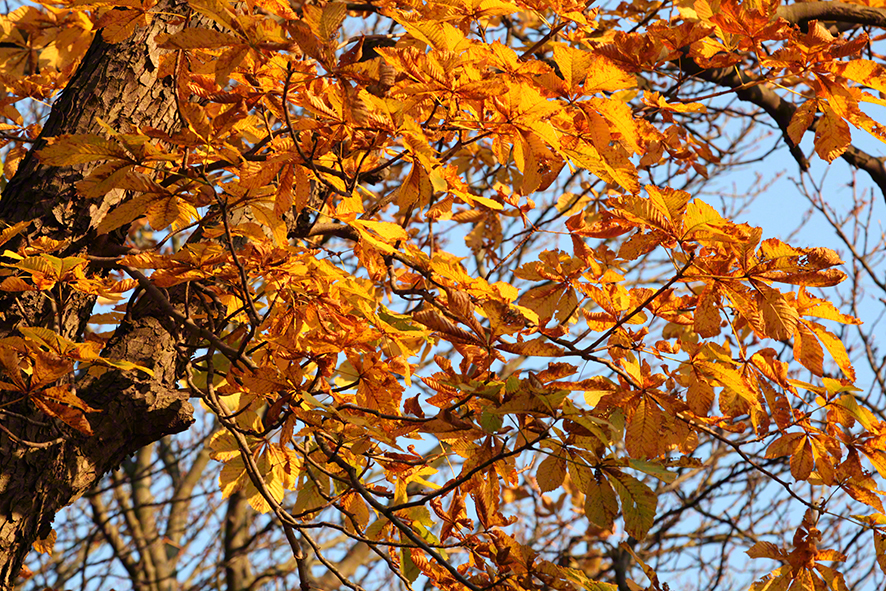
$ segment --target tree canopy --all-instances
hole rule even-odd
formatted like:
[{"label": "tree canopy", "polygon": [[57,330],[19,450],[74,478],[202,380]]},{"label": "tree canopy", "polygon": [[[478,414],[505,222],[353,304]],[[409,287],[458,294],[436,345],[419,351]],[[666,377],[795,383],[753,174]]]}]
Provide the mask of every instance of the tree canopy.
[{"label": "tree canopy", "polygon": [[[881,53],[886,11],[879,3],[706,0],[599,2],[580,0],[373,0],[362,3],[286,0],[35,0],[0,16],[0,137],[4,186],[0,206],[0,587],[64,585],[80,575],[83,589],[118,584],[137,589],[373,589],[663,591],[669,588],[839,591],[883,584],[886,565],[886,387],[886,358],[877,343],[886,241],[876,222],[886,190],[886,167],[872,142],[885,139],[886,69]],[[769,199],[774,162],[789,171],[798,193],[843,244],[840,251],[773,236],[742,220],[752,198]],[[854,187],[841,206],[820,181],[827,164]]]}]

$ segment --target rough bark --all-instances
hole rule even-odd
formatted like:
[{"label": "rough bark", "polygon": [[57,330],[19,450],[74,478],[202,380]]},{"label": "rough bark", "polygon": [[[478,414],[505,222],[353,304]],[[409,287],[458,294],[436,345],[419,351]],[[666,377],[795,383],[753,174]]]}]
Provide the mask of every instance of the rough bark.
[{"label": "rough bark", "polygon": [[[152,379],[140,372],[109,371],[98,377],[85,374],[71,380],[79,396],[101,412],[88,415],[95,436],[86,437],[37,412],[26,400],[4,408],[18,415],[0,414],[0,422],[14,437],[0,432],[0,589],[12,588],[33,541],[48,534],[56,512],[88,490],[101,476],[137,450],[167,434],[183,431],[192,423],[192,407],[176,385],[181,364],[179,328],[148,300],[119,328],[103,354],[144,365],[155,371]],[[75,183],[88,174],[90,167],[50,167],[40,164],[33,153],[45,145],[44,138],[73,133],[103,133],[99,120],[122,132],[136,125],[172,130],[178,123],[171,79],[158,79],[160,51],[153,40],[159,33],[178,31],[186,23],[169,24],[169,18],[160,16],[124,43],[109,45],[97,36],[70,83],[56,102],[42,134],[0,199],[0,219],[9,224],[29,220],[28,237],[47,236],[69,243],[60,256],[84,255],[98,244],[93,228],[101,213],[122,197],[112,193],[98,202],[88,202],[76,194]],[[82,335],[95,301],[72,293],[62,315],[53,312],[49,299],[39,293],[1,294],[0,299],[0,337],[13,335],[17,325],[44,326],[75,340]],[[184,13],[185,4],[171,0],[158,6],[157,14]],[[7,392],[0,394],[7,403],[18,395]],[[49,446],[32,446],[26,442],[52,442]],[[4,247],[15,249],[15,242]]]}]

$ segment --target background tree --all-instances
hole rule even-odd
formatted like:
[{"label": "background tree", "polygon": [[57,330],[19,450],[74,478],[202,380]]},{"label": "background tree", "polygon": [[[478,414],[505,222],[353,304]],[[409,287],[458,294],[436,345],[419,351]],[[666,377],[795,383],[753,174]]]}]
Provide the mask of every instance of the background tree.
[{"label": "background tree", "polygon": [[[12,587],[31,546],[54,555],[32,558],[35,585],[128,586],[138,589],[427,586],[443,588],[599,588],[731,587],[765,577],[755,588],[843,588],[882,584],[883,553],[883,356],[876,343],[884,243],[873,222],[886,185],[882,160],[853,144],[850,126],[884,137],[871,109],[886,86],[877,45],[886,10],[847,3],[698,2],[587,5],[583,2],[378,2],[366,3],[58,2],[19,8],[4,17],[2,64],[6,186],[0,204],[4,253],[0,499],[0,586]],[[754,196],[766,194],[765,177],[733,199],[722,183],[786,149],[799,191],[844,244],[849,281],[834,250],[791,246],[740,222]],[[864,177],[844,205],[826,197],[815,162],[841,158]],[[79,498],[54,530],[54,515]]]}]

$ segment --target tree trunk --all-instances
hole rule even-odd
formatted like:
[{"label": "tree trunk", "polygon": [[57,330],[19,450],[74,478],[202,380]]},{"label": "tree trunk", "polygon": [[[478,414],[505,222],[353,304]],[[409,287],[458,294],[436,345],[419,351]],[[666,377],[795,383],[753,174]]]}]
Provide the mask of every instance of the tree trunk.
[{"label": "tree trunk", "polygon": [[[0,589],[12,588],[32,543],[48,534],[56,512],[88,490],[104,474],[140,448],[166,435],[184,430],[193,422],[191,406],[176,384],[182,359],[177,347],[182,341],[178,327],[149,301],[138,307],[116,332],[103,353],[110,359],[124,359],[153,369],[153,378],[141,372],[109,370],[97,378],[84,373],[69,380],[77,395],[101,412],[87,415],[95,436],[86,437],[39,412],[27,400],[8,405],[20,394],[4,391],[0,438]],[[85,255],[98,243],[93,228],[104,212],[122,198],[118,192],[90,202],[77,195],[75,185],[93,166],[50,168],[39,163],[33,152],[46,145],[44,139],[62,134],[103,133],[99,119],[114,129],[126,132],[133,126],[149,126],[169,131],[179,126],[172,78],[158,79],[160,51],[154,41],[156,35],[182,29],[185,18],[170,26],[168,16],[159,16],[123,43],[110,45],[97,36],[70,83],[57,100],[41,136],[0,198],[0,219],[9,224],[30,220],[28,230],[17,240],[47,236],[68,244],[57,256]],[[17,326],[44,326],[72,340],[81,339],[94,305],[94,298],[72,294],[61,314],[42,292],[0,293],[0,337],[15,335]],[[157,15],[185,14],[186,4],[172,0],[157,5]],[[14,240],[3,248],[13,250],[20,244]]]}]

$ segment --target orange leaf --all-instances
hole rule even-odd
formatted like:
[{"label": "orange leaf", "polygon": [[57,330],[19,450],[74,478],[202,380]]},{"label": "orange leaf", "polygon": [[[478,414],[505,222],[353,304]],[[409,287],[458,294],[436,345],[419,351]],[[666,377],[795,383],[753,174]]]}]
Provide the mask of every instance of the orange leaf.
[{"label": "orange leaf", "polygon": [[528,341],[513,343],[501,343],[497,348],[504,351],[529,357],[559,357],[563,355],[564,351],[563,349],[549,342],[544,337],[541,337]]},{"label": "orange leaf", "polygon": [[93,432],[89,423],[86,419],[83,411],[51,400],[42,398],[41,393],[32,394],[30,398],[39,409],[46,414],[62,421],[86,436],[92,436]]},{"label": "orange leaf", "polygon": [[842,341],[833,334],[818,323],[807,321],[803,322],[813,331],[832,357],[845,376],[854,382],[856,378],[856,374]]},{"label": "orange leaf", "polygon": [[723,363],[716,363],[702,362],[698,364],[701,371],[708,376],[716,380],[722,386],[736,393],[751,406],[758,408],[760,405],[757,394],[747,381],[736,369]]},{"label": "orange leaf", "polygon": [[52,386],[40,392],[39,395],[45,399],[50,399],[54,401],[68,405],[84,412],[99,412],[98,409],[93,408],[84,401],[78,397],[65,386]]},{"label": "orange leaf", "polygon": [[661,430],[664,418],[661,412],[654,403],[647,403],[646,397],[642,396],[627,428],[625,441],[628,452],[633,458],[654,458],[660,454]]},{"label": "orange leaf", "polygon": [[698,297],[698,303],[693,317],[694,329],[697,334],[704,338],[710,338],[720,334],[720,328],[721,314],[719,304],[720,299],[715,285],[707,285]]},{"label": "orange leaf", "polygon": [[830,106],[822,104],[823,115],[816,126],[815,141],[815,151],[821,158],[829,163],[844,153],[851,141],[851,135],[849,127],[845,120],[838,116]]},{"label": "orange leaf", "polygon": [[758,541],[745,552],[750,558],[769,558],[775,560],[784,560],[786,556],[785,552],[774,543],[762,541]]},{"label": "orange leaf", "polygon": [[813,332],[802,322],[798,322],[795,328],[793,352],[794,358],[815,375],[819,376],[823,376],[823,360],[824,362],[823,350],[818,340]]},{"label": "orange leaf", "polygon": [[788,136],[795,146],[799,145],[802,138],[806,131],[813,122],[817,108],[817,101],[813,99],[803,103],[793,114],[787,130]]},{"label": "orange leaf", "polygon": [[752,282],[757,291],[757,300],[760,312],[762,313],[765,330],[768,336],[777,340],[787,340],[793,333],[799,317],[797,311],[786,299],[782,293],[757,281]]},{"label": "orange leaf", "polygon": [[807,437],[803,437],[797,443],[790,458],[790,467],[792,476],[798,480],[806,480],[809,476],[813,468],[814,462],[812,447]]},{"label": "orange leaf", "polygon": [[840,485],[852,498],[873,508],[879,512],[884,514],[884,508],[882,502],[877,494],[866,488],[849,483]]}]

